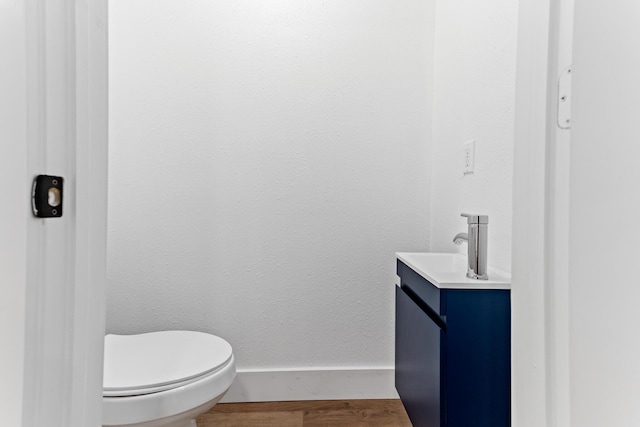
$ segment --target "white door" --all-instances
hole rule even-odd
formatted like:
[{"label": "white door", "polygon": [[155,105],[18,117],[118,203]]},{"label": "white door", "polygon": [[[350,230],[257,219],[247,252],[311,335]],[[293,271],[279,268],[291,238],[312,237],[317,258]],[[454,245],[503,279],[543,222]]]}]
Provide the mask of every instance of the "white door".
[{"label": "white door", "polygon": [[610,0],[605,2],[575,2],[575,23],[573,65],[573,103],[570,165],[570,226],[569,239],[570,261],[570,344],[571,424],[576,427],[605,426],[640,426],[640,244],[639,214],[640,210],[640,26],[640,2],[625,0]]},{"label": "white door", "polygon": [[[104,326],[104,290],[106,234],[106,165],[107,159],[106,118],[106,4],[104,0],[81,1],[70,0],[53,2],[0,0],[0,46],[2,54],[0,112],[0,170],[2,174],[4,209],[0,210],[0,274],[3,296],[0,300],[0,331],[3,344],[0,389],[0,425],[23,426],[96,426],[101,424],[102,359]],[[64,176],[63,217],[38,220],[31,214],[30,189],[34,177],[40,174]]]}]

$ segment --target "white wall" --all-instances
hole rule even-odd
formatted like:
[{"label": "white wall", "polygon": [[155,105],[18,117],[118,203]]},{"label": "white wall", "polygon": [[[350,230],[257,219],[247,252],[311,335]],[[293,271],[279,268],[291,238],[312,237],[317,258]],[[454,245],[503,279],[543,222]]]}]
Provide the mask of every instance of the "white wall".
[{"label": "white wall", "polygon": [[[505,0],[439,0],[437,4],[435,31],[433,131],[431,205],[431,250],[446,252],[466,252],[466,243],[458,248],[451,242],[454,234],[466,230],[466,219],[459,216],[463,212],[489,214],[489,263],[505,271],[511,271],[511,237],[514,112],[518,2]],[[463,143],[475,139],[475,173],[463,176]]]},{"label": "white wall", "polygon": [[[164,329],[195,329],[217,334],[232,342],[240,369],[393,367],[393,285],[395,277],[394,251],[423,251],[429,248],[430,134],[434,3],[420,0],[299,1],[112,0],[110,4],[110,164],[108,333],[133,333]],[[496,236],[505,221],[492,205]],[[460,135],[478,138],[483,145],[493,132]],[[501,100],[510,90],[499,86]]]}]

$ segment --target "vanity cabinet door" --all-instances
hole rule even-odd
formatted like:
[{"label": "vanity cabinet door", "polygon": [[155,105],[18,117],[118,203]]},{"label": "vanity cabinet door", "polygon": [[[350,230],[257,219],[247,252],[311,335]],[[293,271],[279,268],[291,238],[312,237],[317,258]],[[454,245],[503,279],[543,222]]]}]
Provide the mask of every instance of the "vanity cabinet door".
[{"label": "vanity cabinet door", "polygon": [[446,344],[447,348],[445,398],[447,402],[447,427],[510,427],[510,295],[508,290],[447,290],[447,303]]},{"label": "vanity cabinet door", "polygon": [[409,296],[403,289],[396,287],[396,338],[395,349],[396,361],[395,378],[396,388],[402,400],[406,410],[412,422],[415,427],[437,427],[443,425],[441,418],[443,411],[441,399],[441,329]]}]

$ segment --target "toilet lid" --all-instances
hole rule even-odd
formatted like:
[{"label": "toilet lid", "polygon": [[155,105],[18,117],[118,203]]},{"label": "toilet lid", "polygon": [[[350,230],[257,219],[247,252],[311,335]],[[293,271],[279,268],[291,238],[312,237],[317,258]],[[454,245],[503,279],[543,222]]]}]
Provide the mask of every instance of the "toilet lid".
[{"label": "toilet lid", "polygon": [[119,396],[143,394],[174,388],[194,381],[200,377],[210,374],[228,362],[232,356],[232,348],[224,339],[205,333],[190,331],[163,331],[134,335],[106,335],[105,340],[105,350],[103,392],[104,396]]}]

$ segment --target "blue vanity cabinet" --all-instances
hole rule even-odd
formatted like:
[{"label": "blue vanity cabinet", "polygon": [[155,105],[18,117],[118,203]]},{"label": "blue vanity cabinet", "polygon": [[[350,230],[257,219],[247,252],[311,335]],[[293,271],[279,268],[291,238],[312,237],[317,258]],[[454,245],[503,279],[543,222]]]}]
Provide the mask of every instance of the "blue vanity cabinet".
[{"label": "blue vanity cabinet", "polygon": [[396,310],[395,377],[396,387],[414,427],[510,427],[510,290],[496,289],[439,289],[398,259],[397,270],[401,280],[401,286],[396,288]]}]

